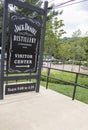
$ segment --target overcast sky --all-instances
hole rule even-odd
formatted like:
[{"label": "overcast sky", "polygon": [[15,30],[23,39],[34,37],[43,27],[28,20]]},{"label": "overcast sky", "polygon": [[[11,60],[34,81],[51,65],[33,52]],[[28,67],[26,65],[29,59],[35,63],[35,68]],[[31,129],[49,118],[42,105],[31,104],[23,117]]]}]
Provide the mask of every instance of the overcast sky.
[{"label": "overcast sky", "polygon": [[[83,0],[87,2],[83,2],[76,4],[75,4],[68,6],[60,8],[57,8],[57,10],[63,10],[63,14],[57,18],[63,19],[64,21],[65,26],[64,29],[64,30],[68,33],[63,36],[66,36],[71,37],[73,33],[74,32],[78,30],[79,28],[81,31],[83,36],[88,30],[88,2],[87,0]],[[70,0],[48,0],[50,6],[53,2],[55,5],[65,2]],[[82,0],[76,0],[75,2],[84,1]],[[44,1],[46,0],[42,0]],[[69,4],[71,4],[70,2]]]}]

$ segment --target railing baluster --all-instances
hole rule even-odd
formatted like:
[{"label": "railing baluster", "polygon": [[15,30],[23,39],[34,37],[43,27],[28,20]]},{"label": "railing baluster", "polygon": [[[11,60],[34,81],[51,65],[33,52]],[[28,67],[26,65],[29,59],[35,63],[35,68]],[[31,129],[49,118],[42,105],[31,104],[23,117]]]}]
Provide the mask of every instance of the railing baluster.
[{"label": "railing baluster", "polygon": [[76,83],[74,86],[73,94],[72,99],[73,100],[74,100],[76,91],[77,84],[76,86],[78,79],[78,73],[76,73],[75,83]]},{"label": "railing baluster", "polygon": [[48,82],[50,74],[50,68],[47,68],[47,72],[46,83],[46,89],[48,89]]}]

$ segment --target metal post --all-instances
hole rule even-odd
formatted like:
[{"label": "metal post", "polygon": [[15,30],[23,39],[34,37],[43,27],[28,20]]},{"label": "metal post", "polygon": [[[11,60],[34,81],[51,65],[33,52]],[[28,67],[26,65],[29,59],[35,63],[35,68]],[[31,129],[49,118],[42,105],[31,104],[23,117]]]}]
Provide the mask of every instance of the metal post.
[{"label": "metal post", "polygon": [[0,99],[3,99],[3,91],[4,77],[4,60],[5,54],[4,56],[5,52],[5,48],[6,38],[6,27],[7,17],[8,9],[8,5],[7,0],[5,0],[4,4],[3,17],[3,23],[2,27],[3,25],[2,30],[2,44],[1,48],[2,46],[1,53],[1,62],[0,75]]},{"label": "metal post", "polygon": [[36,92],[39,92],[40,84],[41,70],[42,65],[43,61],[43,57],[44,45],[45,37],[46,25],[47,15],[48,3],[49,2],[45,1],[44,9],[45,13],[43,21],[42,31],[41,38],[41,42],[40,49],[39,60],[38,73],[38,77],[36,85]]},{"label": "metal post", "polygon": [[46,84],[46,89],[48,89],[48,81],[50,74],[50,68],[46,68],[48,69],[47,72]]},{"label": "metal post", "polygon": [[[74,86],[74,87],[72,100],[74,100],[75,96],[76,90],[77,85]],[[78,73],[76,73],[76,77],[75,82],[76,84],[78,80]]]}]

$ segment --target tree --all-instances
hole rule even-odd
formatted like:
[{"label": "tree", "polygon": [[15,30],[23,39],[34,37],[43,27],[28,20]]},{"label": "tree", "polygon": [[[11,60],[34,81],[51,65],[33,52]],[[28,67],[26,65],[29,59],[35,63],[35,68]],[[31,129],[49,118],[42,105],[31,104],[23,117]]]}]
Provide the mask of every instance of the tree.
[{"label": "tree", "polygon": [[[70,58],[73,62],[72,63],[72,67],[73,69],[73,65],[77,62],[78,62],[80,67],[81,61],[86,60],[87,60],[88,55],[86,54],[88,53],[86,53],[88,49],[87,50],[88,46],[88,37],[81,37],[81,33],[78,29],[78,31],[75,31],[73,34],[75,35],[72,35],[72,38],[63,39],[63,41],[67,47],[68,43],[70,46],[70,55],[69,60]],[[66,46],[65,48],[67,49]]]},{"label": "tree", "polygon": [[84,48],[85,52],[84,56],[85,55],[84,59],[87,61],[87,67],[88,65],[88,37],[83,37],[82,40],[83,41],[82,44]]},{"label": "tree", "polygon": [[65,43],[61,43],[59,47],[59,49],[58,53],[59,59],[61,59],[63,63],[63,68],[64,70],[64,65],[65,61],[69,59],[70,57],[71,51],[70,53],[71,47],[67,42],[67,44]]},{"label": "tree", "polygon": [[[60,38],[65,32],[62,28],[64,25],[63,20],[58,20],[57,16],[56,18],[55,16],[54,18],[48,21],[47,22],[46,30],[45,45],[44,54],[54,56],[56,59],[58,56],[58,49],[57,49],[59,45]],[[50,17],[51,14],[50,13],[48,17]]]}]

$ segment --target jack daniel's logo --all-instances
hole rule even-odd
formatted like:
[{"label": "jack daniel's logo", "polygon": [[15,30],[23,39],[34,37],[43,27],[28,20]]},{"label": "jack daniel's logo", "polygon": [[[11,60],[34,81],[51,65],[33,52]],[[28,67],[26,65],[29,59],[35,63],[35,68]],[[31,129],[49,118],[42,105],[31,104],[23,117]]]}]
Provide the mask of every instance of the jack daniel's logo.
[{"label": "jack daniel's logo", "polygon": [[16,33],[20,31],[28,31],[32,33],[34,35],[36,35],[37,31],[37,30],[29,25],[27,24],[29,23],[23,23],[25,24],[16,25],[15,23],[14,28],[15,26],[14,31]]}]

